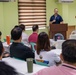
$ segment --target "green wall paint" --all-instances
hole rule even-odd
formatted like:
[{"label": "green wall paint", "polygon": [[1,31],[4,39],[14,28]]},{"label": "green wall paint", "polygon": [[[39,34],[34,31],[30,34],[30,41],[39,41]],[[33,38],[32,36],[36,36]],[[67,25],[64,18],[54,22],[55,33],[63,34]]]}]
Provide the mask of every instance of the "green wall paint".
[{"label": "green wall paint", "polygon": [[49,25],[49,20],[51,15],[53,15],[54,8],[57,8],[57,3],[56,5],[55,0],[46,0],[46,24]]},{"label": "green wall paint", "polygon": [[[6,35],[10,34],[11,29],[15,26],[13,25],[17,25],[18,23],[18,4],[17,0],[15,1],[17,2],[4,2],[6,3],[0,2],[0,31],[2,31],[3,35],[3,39]],[[49,26],[49,20],[51,15],[53,15],[54,8],[58,8],[60,16],[61,14],[63,18],[65,23],[68,23],[70,25],[76,25],[76,18],[75,20],[76,12],[76,0],[74,0],[74,3],[68,4],[60,3],[56,3],[55,0],[46,0],[46,25]],[[39,32],[44,31],[48,33],[48,29],[46,28],[47,29],[43,29],[39,30]],[[32,32],[31,30],[27,30],[26,33],[30,35]]]},{"label": "green wall paint", "polygon": [[17,7],[17,2],[5,2],[4,4],[3,2],[4,11],[3,9],[4,13],[4,16],[3,14],[4,18],[4,25],[6,29],[5,30],[5,35],[11,34],[10,33],[11,29],[15,26],[13,25],[17,25],[18,23],[18,7],[17,9],[18,5]]},{"label": "green wall paint", "polygon": [[76,13],[76,0],[74,0],[74,3],[70,4],[67,5],[69,6],[68,13],[69,13],[68,17],[68,21],[69,25],[76,25],[76,17],[75,19]]},{"label": "green wall paint", "polygon": [[54,8],[58,8],[59,12],[59,14],[63,17],[64,21],[64,23],[68,23],[69,26],[76,25],[76,18],[75,20],[76,12],[76,0],[73,1],[75,2],[71,3],[60,3],[54,2],[57,0],[46,0],[46,15],[47,25],[49,25],[49,19],[50,17],[53,13]]},{"label": "green wall paint", "polygon": [[2,41],[4,37],[5,38],[6,35],[10,35],[10,33],[11,29],[15,26],[14,25],[18,24],[18,2],[0,2],[0,31],[2,31]]},{"label": "green wall paint", "polygon": [[[0,31],[4,32],[4,21],[2,20],[4,20],[3,17],[3,3],[1,1],[0,6]],[[3,33],[2,37],[4,37],[4,33]]]},{"label": "green wall paint", "polygon": [[[62,4],[62,16],[64,20],[64,23],[68,23],[68,4]],[[64,12],[64,10],[65,10],[65,11]]]},{"label": "green wall paint", "polygon": [[75,2],[71,3],[58,3],[57,2],[59,11],[62,11],[60,13],[62,16],[64,20],[64,23],[68,23],[69,26],[75,25],[76,27],[76,18],[75,20],[76,12],[76,0],[73,1]]}]

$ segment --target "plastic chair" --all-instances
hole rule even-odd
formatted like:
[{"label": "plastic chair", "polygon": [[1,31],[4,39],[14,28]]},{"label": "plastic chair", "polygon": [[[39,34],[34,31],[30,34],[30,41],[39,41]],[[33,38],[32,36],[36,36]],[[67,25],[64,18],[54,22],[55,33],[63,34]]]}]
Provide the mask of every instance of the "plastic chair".
[{"label": "plastic chair", "polygon": [[33,52],[37,51],[35,49],[36,43],[30,42],[30,44],[32,48]]},{"label": "plastic chair", "polygon": [[64,40],[64,36],[60,33],[56,33],[53,38],[55,41],[60,40]]},{"label": "plastic chair", "polygon": [[6,41],[5,37],[4,39],[3,39],[5,43]]}]

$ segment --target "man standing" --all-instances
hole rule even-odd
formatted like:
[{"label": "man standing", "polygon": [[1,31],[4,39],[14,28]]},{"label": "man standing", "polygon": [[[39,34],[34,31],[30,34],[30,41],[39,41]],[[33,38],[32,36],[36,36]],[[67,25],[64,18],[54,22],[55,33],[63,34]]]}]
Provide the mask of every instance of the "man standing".
[{"label": "man standing", "polygon": [[56,7],[54,10],[54,15],[51,16],[50,20],[50,24],[62,24],[63,23],[63,19],[62,18],[58,13],[58,9]]}]

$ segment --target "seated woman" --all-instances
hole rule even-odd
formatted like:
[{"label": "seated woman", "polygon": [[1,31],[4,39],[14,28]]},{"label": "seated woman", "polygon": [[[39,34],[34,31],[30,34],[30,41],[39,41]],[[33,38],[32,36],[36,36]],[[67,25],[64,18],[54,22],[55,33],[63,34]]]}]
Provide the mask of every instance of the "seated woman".
[{"label": "seated woman", "polygon": [[52,49],[50,46],[50,43],[48,35],[44,32],[42,32],[38,35],[37,46],[37,51],[35,53],[35,59],[39,60],[37,59],[41,60],[39,59],[49,61],[48,67],[49,66],[57,65],[55,64],[58,63],[56,64],[60,63],[61,60],[60,59],[59,55],[57,55],[55,51],[56,51],[56,49]]}]

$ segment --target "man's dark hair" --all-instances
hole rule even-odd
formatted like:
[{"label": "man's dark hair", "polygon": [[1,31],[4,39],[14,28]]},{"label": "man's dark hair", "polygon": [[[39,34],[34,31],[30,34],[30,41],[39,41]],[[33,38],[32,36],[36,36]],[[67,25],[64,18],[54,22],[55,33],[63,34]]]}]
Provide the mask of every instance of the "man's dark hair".
[{"label": "man's dark hair", "polygon": [[0,30],[0,35],[1,37],[2,33]]},{"label": "man's dark hair", "polygon": [[13,40],[17,40],[20,39],[20,38],[22,34],[22,29],[19,27],[15,27],[17,28],[13,28],[11,31],[11,37]]},{"label": "man's dark hair", "polygon": [[63,41],[62,48],[62,53],[64,61],[66,61],[70,63],[76,63],[76,40],[72,39],[68,40],[67,39],[64,43]]},{"label": "man's dark hair", "polygon": [[20,26],[16,25],[13,27],[16,28]]},{"label": "man's dark hair", "polygon": [[3,51],[3,46],[1,40],[0,42],[0,57],[2,55]]},{"label": "man's dark hair", "polygon": [[0,62],[0,75],[18,75],[14,68],[10,66],[3,62]]},{"label": "man's dark hair", "polygon": [[20,24],[19,27],[23,30],[25,30],[25,25],[24,24]]},{"label": "man's dark hair", "polygon": [[38,29],[38,25],[33,25],[32,30],[35,31]]}]

